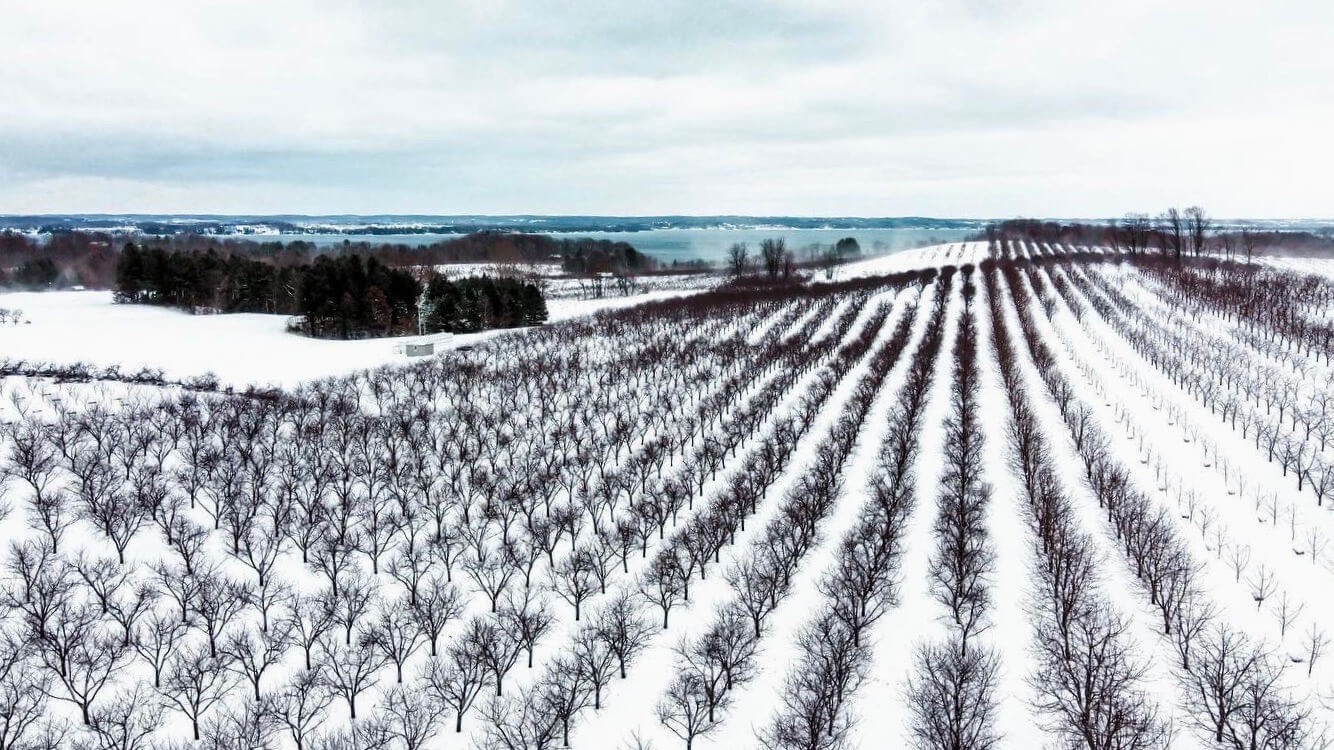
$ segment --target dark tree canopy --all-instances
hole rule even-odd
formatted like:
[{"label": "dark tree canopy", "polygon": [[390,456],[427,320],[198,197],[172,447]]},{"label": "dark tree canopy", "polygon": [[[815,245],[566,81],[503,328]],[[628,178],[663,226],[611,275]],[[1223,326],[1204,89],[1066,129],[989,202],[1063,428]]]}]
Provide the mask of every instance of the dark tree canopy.
[{"label": "dark tree canopy", "polygon": [[144,224],[135,236],[103,231],[54,229],[41,236],[8,230],[0,231],[0,287],[39,289],[80,285],[93,289],[117,288],[120,246],[130,239],[143,256],[151,259],[156,253],[201,256],[212,254],[220,258],[256,261],[281,268],[309,265],[319,256],[373,258],[385,266],[427,268],[450,263],[554,264],[573,274],[639,274],[657,269],[656,261],[625,242],[585,238],[557,238],[550,235],[484,230],[423,245],[345,240],[332,246],[304,240],[262,241],[240,237],[175,232],[173,228]]},{"label": "dark tree canopy", "polygon": [[476,277],[453,280],[438,276],[427,285],[423,308],[423,330],[428,333],[444,331],[460,333],[537,324],[546,321],[547,311],[545,301],[536,285],[509,278]]},{"label": "dark tree canopy", "polygon": [[837,241],[834,247],[835,253],[839,258],[844,258],[860,254],[861,250],[859,243],[854,237],[846,237]]},{"label": "dark tree canopy", "polygon": [[[310,336],[348,338],[439,332],[468,332],[541,323],[547,318],[545,301],[537,286],[515,280],[484,277],[449,280],[437,275],[424,285],[408,272],[359,255],[318,256],[309,264],[284,265],[238,256],[224,256],[212,250],[200,252],[169,252],[159,248],[144,249],[128,242],[118,263],[115,299],[119,302],[168,306],[206,312],[253,312],[301,316],[301,330]],[[425,316],[419,324],[419,303]]]}]

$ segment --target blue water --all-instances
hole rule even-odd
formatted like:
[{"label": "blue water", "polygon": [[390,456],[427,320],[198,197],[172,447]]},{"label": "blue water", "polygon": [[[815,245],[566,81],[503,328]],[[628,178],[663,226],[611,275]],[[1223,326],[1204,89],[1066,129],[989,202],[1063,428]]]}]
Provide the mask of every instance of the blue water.
[{"label": "blue water", "polygon": [[[925,229],[911,228],[845,229],[808,229],[776,228],[770,229],[685,228],[622,232],[548,232],[555,238],[591,238],[627,242],[640,251],[669,266],[673,263],[699,260],[716,263],[724,261],[731,244],[739,242],[748,244],[752,258],[758,256],[760,242],[765,239],[781,239],[801,257],[815,246],[828,246],[847,236],[857,240],[864,254],[883,254],[930,244],[961,241],[977,230],[973,229]],[[460,236],[440,234],[368,235],[319,234],[277,234],[245,237],[257,241],[285,241],[302,240],[324,246],[353,242],[386,243],[420,246]]]}]

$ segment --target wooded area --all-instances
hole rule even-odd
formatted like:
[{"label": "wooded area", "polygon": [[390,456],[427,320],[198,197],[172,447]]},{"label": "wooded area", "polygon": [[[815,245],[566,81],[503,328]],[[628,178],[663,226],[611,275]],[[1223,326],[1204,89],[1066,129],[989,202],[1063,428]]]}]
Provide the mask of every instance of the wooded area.
[{"label": "wooded area", "polygon": [[[548,235],[482,231],[424,245],[343,241],[335,245],[321,245],[303,240],[261,242],[243,238],[185,234],[167,236],[133,235],[132,243],[140,250],[193,255],[213,254],[222,258],[258,262],[281,268],[309,265],[322,256],[336,257],[359,256],[390,267],[427,267],[458,263],[556,264],[569,274],[640,273],[655,270],[657,262],[627,243],[585,238],[558,239]],[[128,237],[123,234],[82,231],[59,231],[43,237],[4,230],[0,235],[0,286],[37,290],[81,286],[92,289],[111,289],[117,284],[118,248]]]},{"label": "wooded area", "polygon": [[320,256],[307,265],[281,265],[234,255],[224,256],[212,250],[201,252],[168,252],[159,247],[143,249],[129,242],[122,251],[117,269],[115,292],[116,302],[170,306],[197,312],[237,313],[250,312],[301,316],[295,330],[315,337],[355,338],[441,332],[471,332],[494,328],[541,324],[547,317],[545,302],[537,286],[516,280],[475,277],[453,280],[432,274],[424,283],[407,271],[385,265],[375,258]]},{"label": "wooded area", "polygon": [[1246,223],[1220,223],[1199,206],[1183,209],[1172,207],[1155,216],[1145,213],[1128,213],[1119,219],[1094,222],[1069,222],[1021,218],[1002,221],[989,225],[984,233],[974,238],[987,241],[1018,240],[1074,246],[1102,246],[1132,255],[1153,252],[1179,259],[1185,254],[1196,256],[1207,253],[1250,259],[1255,254],[1272,253],[1287,255],[1329,255],[1334,253],[1334,236],[1303,231],[1284,231],[1258,228]]}]

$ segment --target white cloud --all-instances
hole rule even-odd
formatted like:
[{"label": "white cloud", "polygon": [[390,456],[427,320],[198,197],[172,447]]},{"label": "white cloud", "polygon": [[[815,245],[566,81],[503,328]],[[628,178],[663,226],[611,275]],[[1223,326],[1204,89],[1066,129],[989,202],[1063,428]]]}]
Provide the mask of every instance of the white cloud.
[{"label": "white cloud", "polygon": [[740,213],[883,215],[1106,215],[1176,203],[1204,203],[1217,215],[1328,215],[1334,157],[1325,132],[1334,118],[1334,59],[1324,47],[1334,28],[1334,10],[1318,0],[1057,2],[1053,0],[912,0],[908,2],[657,2],[498,0],[489,3],[325,0],[247,0],[201,3],[0,0],[0,103],[0,212],[77,211]]}]

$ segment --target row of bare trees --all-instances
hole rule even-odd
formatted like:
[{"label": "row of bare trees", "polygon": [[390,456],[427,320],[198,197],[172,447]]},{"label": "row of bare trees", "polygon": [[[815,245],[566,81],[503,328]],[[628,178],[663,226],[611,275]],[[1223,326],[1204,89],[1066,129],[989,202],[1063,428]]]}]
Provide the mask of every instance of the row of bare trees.
[{"label": "row of bare trees", "polygon": [[1334,282],[1313,274],[1302,274],[1264,266],[1222,262],[1206,264],[1189,264],[1177,267],[1150,263],[1136,264],[1144,273],[1162,283],[1171,299],[1196,315],[1201,311],[1212,312],[1230,323],[1280,345],[1283,351],[1299,353],[1329,362],[1334,338],[1329,321],[1313,314],[1327,310],[1334,301]]},{"label": "row of bare trees", "polygon": [[1166,746],[1171,733],[1143,685],[1147,662],[1135,656],[1135,645],[1128,634],[1129,620],[1110,606],[1100,587],[1097,558],[1090,537],[1081,529],[1055,464],[1049,437],[1043,430],[1019,354],[1027,347],[1023,338],[1016,335],[1007,315],[1009,290],[990,261],[983,265],[990,315],[991,339],[1010,408],[1008,429],[1011,463],[1019,479],[1038,549],[1039,596],[1033,605],[1039,674],[1032,681],[1042,699],[1041,710],[1051,718],[1051,728],[1077,748],[1154,748]]},{"label": "row of bare trees", "polygon": [[[790,594],[794,578],[806,553],[816,545],[819,526],[843,492],[842,470],[884,380],[906,348],[911,331],[913,315],[903,315],[887,340],[867,358],[867,370],[857,382],[846,407],[828,435],[815,448],[815,458],[788,492],[775,519],[768,523],[743,557],[726,572],[735,597],[721,606],[710,627],[701,637],[681,643],[677,649],[677,673],[659,707],[659,719],[690,746],[695,738],[719,725],[731,702],[733,691],[752,679],[756,654],[769,617]],[[863,328],[864,350],[870,350],[884,322],[883,313]]]},{"label": "row of bare trees", "polygon": [[772,281],[793,279],[797,268],[797,259],[792,250],[788,248],[783,238],[763,239],[759,247],[758,258],[752,258],[748,246],[744,243],[734,243],[728,248],[727,268],[731,277],[736,280],[741,280],[749,274],[753,265],[757,262],[766,279]]},{"label": "row of bare trees", "polygon": [[772,749],[842,747],[855,720],[846,702],[864,681],[870,658],[865,633],[897,602],[896,576],[903,550],[901,533],[916,500],[916,462],[922,416],[941,347],[947,286],[952,274],[946,272],[936,287],[920,341],[908,358],[905,381],[891,407],[875,474],[870,480],[871,497],[839,545],[837,564],[819,580],[823,606],[797,635],[801,657],[785,678],[781,707],[758,736],[765,747]]},{"label": "row of bare trees", "polygon": [[[644,648],[653,629],[640,599],[621,590],[582,628],[571,647],[548,662],[538,679],[517,695],[502,693],[499,673],[468,669],[480,661],[475,657],[457,658],[449,672],[428,679],[442,691],[455,686],[444,702],[461,719],[490,684],[497,690],[493,698],[482,705],[486,745],[496,747],[540,747],[567,744],[571,723],[586,708],[600,709],[614,664],[624,678],[624,667]],[[813,347],[805,343],[777,358],[777,374],[740,407],[730,410],[718,424],[715,436],[699,444],[694,459],[679,463],[677,474],[660,483],[651,483],[650,491],[608,520],[606,531],[571,549],[563,561],[550,566],[550,590],[571,605],[576,622],[587,604],[608,593],[607,586],[617,572],[628,573],[633,552],[645,557],[653,539],[662,539],[667,525],[693,510],[694,499],[720,467],[722,459],[738,450],[762,423],[779,399],[795,385],[806,357],[817,360],[839,340],[859,308],[855,303],[835,325],[835,332],[827,345]],[[535,611],[512,623],[545,632],[544,615]],[[520,641],[532,667],[532,648],[522,627],[515,627],[513,641]],[[806,343],[821,322],[813,319],[793,339]],[[502,664],[513,665],[519,649],[512,647]],[[782,320],[770,332],[778,337],[783,333]],[[701,517],[693,515],[691,525]]]},{"label": "row of bare trees", "polygon": [[[670,612],[689,601],[692,577],[697,573],[706,581],[709,567],[718,563],[723,549],[745,528],[745,519],[756,511],[769,486],[779,478],[799,438],[812,426],[818,413],[844,375],[869,349],[885,313],[881,311],[846,345],[839,347],[828,366],[804,376],[809,367],[790,362],[793,383],[801,374],[807,389],[788,400],[791,413],[774,421],[767,437],[745,455],[737,472],[723,477],[722,491],[681,525],[643,568],[637,590],[632,586],[611,595],[615,606],[597,608],[584,632],[606,631],[605,620],[647,623],[657,619],[663,629],[670,624]],[[520,736],[499,732],[495,727],[529,726],[521,735],[534,736],[545,733],[538,729],[558,724],[561,738],[568,734],[570,721],[582,710],[602,707],[601,680],[593,673],[586,674],[574,696],[583,698],[562,704],[571,711],[553,713],[540,685],[572,683],[555,675],[562,664],[589,664],[588,651],[579,640],[551,660],[546,676],[516,699],[496,703],[493,710],[514,720],[492,722],[487,739],[496,747],[519,747]],[[843,340],[854,319],[860,314],[859,305],[851,305],[836,322],[833,333],[821,340],[831,346]],[[614,660],[622,676],[640,649],[621,650]],[[629,613],[623,605],[631,601],[636,609]],[[807,361],[818,364],[824,357],[814,357]]]},{"label": "row of bare trees", "polygon": [[[1319,505],[1334,494],[1334,468],[1327,459],[1326,451],[1334,437],[1334,402],[1323,385],[1306,380],[1301,373],[1310,367],[1294,361],[1295,370],[1264,364],[1251,348],[1202,329],[1187,335],[1149,314],[1098,273],[1070,273],[1059,276],[1055,287],[1074,307],[1083,301],[1113,327],[1149,364],[1159,370],[1187,394],[1263,451],[1268,461],[1277,462],[1285,476],[1291,474],[1299,492],[1310,491]],[[1068,275],[1073,285],[1064,282]]]},{"label": "row of bare trees", "polygon": [[[155,728],[163,711],[190,722],[199,742],[265,748],[284,735],[300,747],[421,746],[448,715],[456,729],[483,692],[506,696],[507,677],[521,660],[532,666],[540,642],[563,619],[549,599],[570,601],[574,616],[649,547],[749,440],[798,380],[833,353],[860,309],[856,303],[831,323],[826,317],[847,294],[862,299],[874,285],[862,283],[817,294],[719,294],[689,303],[675,302],[501,339],[464,356],[315,383],[286,394],[215,396],[93,386],[12,388],[0,445],[11,528],[21,529],[0,581],[1,692],[10,747],[105,743],[130,750],[173,743]],[[636,639],[606,628],[607,640],[632,645]],[[62,722],[61,702],[76,710],[76,724]],[[909,274],[883,285],[916,282]]]},{"label": "row of bare trees", "polygon": [[989,626],[990,582],[994,564],[994,552],[985,521],[991,490],[982,476],[982,433],[978,414],[979,378],[978,344],[973,305],[976,289],[971,282],[972,266],[963,266],[962,305],[955,339],[943,451],[944,469],[939,481],[937,512],[933,528],[937,546],[928,568],[930,594],[944,610],[948,633],[945,638],[918,644],[908,688],[912,733],[919,747],[943,750],[968,747],[982,750],[996,746],[1000,739],[995,724],[997,677],[1000,665],[995,649],[977,639]]},{"label": "row of bare trees", "polygon": [[[674,477],[654,483],[616,515],[608,517],[604,530],[577,546],[572,535],[570,553],[560,562],[550,565],[550,590],[571,605],[576,622],[586,604],[607,593],[608,581],[629,570],[629,558],[637,549],[640,557],[647,555],[652,539],[662,539],[666,526],[676,522],[678,514],[691,514],[695,497],[721,468],[723,460],[744,445],[780,398],[795,385],[808,360],[819,361],[840,339],[860,307],[855,303],[834,325],[835,332],[824,345],[808,344],[822,320],[811,319],[792,340],[802,342],[775,357],[776,374],[741,407],[725,411],[725,418],[715,423],[715,435],[697,445],[693,459],[681,462]],[[549,662],[538,681],[516,696],[502,694],[499,674],[492,669],[495,698],[483,705],[487,744],[497,747],[525,747],[567,740],[572,719],[585,708],[601,709],[603,689],[611,679],[606,670],[613,654],[621,668],[643,647],[647,633],[642,602],[621,593],[587,625],[570,650]],[[473,690],[455,691],[450,700],[459,719],[474,703],[488,680],[485,673],[472,680]],[[461,684],[458,676],[471,674],[466,667],[478,659],[462,658],[440,685]],[[780,337],[784,330],[779,324],[770,333]],[[524,644],[532,667],[532,645]],[[717,530],[717,524],[702,524],[698,527]],[[691,525],[702,517],[693,515]],[[530,622],[540,625],[540,616]]]},{"label": "row of bare trees", "polygon": [[1198,565],[1165,512],[1135,488],[1127,470],[1109,454],[1107,437],[1098,426],[1077,418],[1081,397],[1061,398],[1061,394],[1075,394],[1036,323],[1030,285],[1041,296],[1043,279],[1031,266],[1008,265],[1001,268],[1015,305],[1020,331],[1030,356],[1066,424],[1084,468],[1087,487],[1105,513],[1133,572],[1152,606],[1158,609],[1163,636],[1175,647],[1183,693],[1189,697],[1187,717],[1201,733],[1222,746],[1240,748],[1303,748],[1317,739],[1308,707],[1293,696],[1284,677],[1286,663],[1265,644],[1256,642],[1218,617],[1210,600],[1197,583]]},{"label": "row of bare trees", "polygon": [[1137,256],[1147,255],[1153,250],[1160,257],[1180,262],[1189,257],[1200,257],[1212,251],[1229,258],[1244,253],[1248,262],[1264,243],[1278,233],[1262,233],[1245,225],[1233,231],[1219,229],[1205,210],[1197,205],[1183,209],[1172,207],[1156,215],[1132,212],[1106,223],[1091,224],[1083,223],[1066,224],[1028,220],[1012,220],[988,228],[987,234],[993,248],[1004,242],[1026,242],[1033,246],[1048,244],[1073,244],[1108,247],[1114,252]]},{"label": "row of bare trees", "polygon": [[[746,475],[759,478],[758,484],[732,479],[728,491],[688,518],[654,556],[643,575],[644,583],[638,590],[623,586],[611,595],[610,603],[597,609],[575,640],[550,661],[539,680],[517,697],[498,697],[485,707],[488,722],[486,742],[496,748],[546,747],[558,742],[567,745],[570,729],[578,715],[588,709],[601,709],[604,689],[616,670],[624,680],[627,668],[658,630],[651,609],[660,609],[662,628],[668,626],[670,610],[687,600],[695,562],[707,567],[711,554],[716,555],[745,514],[753,513],[768,484],[781,473],[795,442],[791,423],[779,423],[744,462]],[[753,430],[777,404],[777,397],[798,385],[806,368],[791,360],[772,384],[772,400],[762,399],[752,404],[757,421]],[[855,303],[834,324],[834,331],[817,350],[832,352],[860,310]],[[649,513],[656,518],[679,513],[681,499],[667,501],[678,503],[669,514]],[[819,319],[808,322],[804,337],[808,341]],[[641,540],[640,556],[647,556],[649,535]],[[825,356],[808,350],[811,361],[819,362]],[[721,454],[730,455],[739,446],[730,444]],[[655,535],[662,540],[662,526]],[[809,403],[804,394],[799,403]],[[714,543],[719,549],[708,553]]]},{"label": "row of bare trees", "polygon": [[[1297,274],[1276,273],[1274,287],[1280,290],[1273,305],[1288,312],[1281,317],[1259,313],[1249,319],[1206,299],[1196,303],[1193,290],[1207,287],[1209,297],[1238,300],[1249,294],[1216,281],[1234,278],[1268,278],[1271,273],[1256,266],[1214,261],[1168,264],[1143,257],[1132,262],[1142,275],[1129,275],[1130,284],[1141,287],[1139,300],[1130,297],[1124,272],[1111,272],[1107,262],[1123,263],[1125,259],[1083,251],[1033,257],[1033,262],[1051,270],[1053,286],[1077,317],[1095,312],[1155,368],[1265,454],[1268,461],[1277,463],[1285,476],[1291,476],[1299,492],[1311,491],[1319,505],[1334,494],[1334,472],[1326,452],[1334,438],[1334,400],[1328,395],[1334,383],[1322,341],[1332,336],[1322,307],[1333,294],[1330,283]],[[1192,277],[1211,277],[1208,284],[1180,281]],[[1302,332],[1300,336],[1277,333],[1279,329]],[[1295,317],[1307,322],[1289,324]]]}]

